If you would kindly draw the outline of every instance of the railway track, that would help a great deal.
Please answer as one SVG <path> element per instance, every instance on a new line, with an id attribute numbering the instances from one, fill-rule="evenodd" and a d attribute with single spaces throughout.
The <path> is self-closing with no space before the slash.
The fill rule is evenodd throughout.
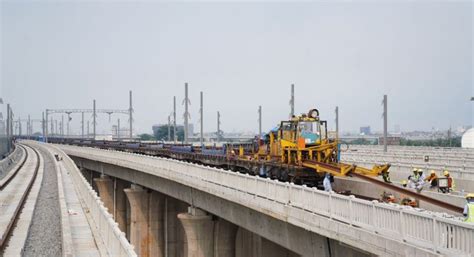
<path id="1" fill-rule="evenodd" d="M 19 218 L 23 207 L 30 193 L 32 187 L 35 181 L 40 168 L 40 153 L 35 149 L 25 145 L 18 145 L 24 149 L 25 157 L 21 164 L 16 169 L 11 171 L 5 178 L 0 181 L 0 250 L 0 254 L 3 255 L 4 251 L 8 245 L 13 231 Z"/>

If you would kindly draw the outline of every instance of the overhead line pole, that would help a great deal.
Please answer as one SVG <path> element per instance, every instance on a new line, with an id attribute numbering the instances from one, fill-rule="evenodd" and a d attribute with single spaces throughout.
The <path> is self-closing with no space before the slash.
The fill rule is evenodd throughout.
<path id="1" fill-rule="evenodd" d="M 176 114 L 176 96 L 174 96 L 173 101 L 173 131 L 174 143 L 177 143 L 177 137 L 178 139 L 177 135 Z"/>
<path id="2" fill-rule="evenodd" d="M 44 127 L 44 140 L 47 144 L 48 140 L 48 109 L 46 109 L 46 112 L 44 122 L 45 122 Z"/>
<path id="3" fill-rule="evenodd" d="M 129 133 L 130 141 L 132 141 L 133 137 L 133 113 L 132 96 L 132 92 L 130 89 L 129 94 L 129 131 L 130 129 Z"/>
<path id="4" fill-rule="evenodd" d="M 188 134 L 189 130 L 188 119 L 190 115 L 189 116 L 188 107 L 189 102 L 188 93 L 188 83 L 185 83 L 185 96 L 184 103 L 185 107 L 184 118 L 184 143 L 187 144 L 189 135 Z"/>
<path id="5" fill-rule="evenodd" d="M 170 116 L 172 115 L 168 115 L 168 134 L 167 141 L 170 142 L 171 140 L 171 118 Z"/>
<path id="6" fill-rule="evenodd" d="M 84 112 L 80 113 L 82 114 L 81 117 L 81 138 L 84 138 L 84 124 L 85 126 L 84 121 Z"/>
<path id="7" fill-rule="evenodd" d="M 120 117 L 117 122 L 117 140 L 120 141 Z"/>
<path id="8" fill-rule="evenodd" d="M 17 127 L 18 127 L 17 135 L 20 136 L 21 136 L 21 120 L 22 119 L 18 118 L 18 123 Z"/>
<path id="9" fill-rule="evenodd" d="M 46 137 L 45 132 L 45 114 L 46 113 L 42 112 L 42 128 L 43 138 L 44 138 Z"/>
<path id="10" fill-rule="evenodd" d="M 387 95 L 384 95 L 383 102 L 383 110 L 384 128 L 383 134 L 384 140 L 384 152 L 387 152 L 387 136 L 388 132 L 387 109 Z"/>
<path id="11" fill-rule="evenodd" d="M 95 141 L 96 137 L 96 101 L 94 98 L 93 103 L 93 138 Z"/>
<path id="12" fill-rule="evenodd" d="M 335 128 L 336 132 L 336 140 L 340 139 L 339 138 L 339 110 L 338 106 L 336 106 L 335 111 L 335 120 L 336 130 Z"/>
<path id="13" fill-rule="evenodd" d="M 258 116 L 259 133 L 258 138 L 260 139 L 262 135 L 262 108 L 260 105 L 258 108 L 258 114 L 259 118 Z"/>
<path id="14" fill-rule="evenodd" d="M 292 118 L 295 114 L 294 108 L 295 106 L 294 89 L 294 84 L 291 84 L 291 90 L 290 107 L 291 107 L 290 114 L 290 118 Z"/>
<path id="15" fill-rule="evenodd" d="M 51 129 L 51 133 L 49 134 L 53 135 L 54 133 L 54 125 L 53 118 L 51 115 L 50 122 L 51 124 L 50 125 Z"/>
<path id="16" fill-rule="evenodd" d="M 220 123 L 221 125 L 220 118 L 220 113 L 221 112 L 217 111 L 217 142 L 220 142 L 220 135 L 221 137 L 220 133 L 221 135 L 220 130 L 221 132 L 220 127 Z"/>
<path id="17" fill-rule="evenodd" d="M 6 128 L 7 144 L 8 152 L 10 149 L 10 145 L 11 147 L 10 140 L 11 135 L 10 132 L 10 121 L 11 117 L 10 108 L 10 104 L 7 104 L 7 117 Z"/>
<path id="18" fill-rule="evenodd" d="M 60 126 L 61 124 L 60 128 L 61 132 L 61 137 L 64 137 L 65 133 L 64 135 L 64 115 L 61 115 L 61 122 Z"/>
<path id="19" fill-rule="evenodd" d="M 201 90 L 200 95 L 200 143 L 202 147 L 204 142 L 203 137 L 203 106 L 203 93 Z"/>
<path id="20" fill-rule="evenodd" d="M 31 133 L 31 120 L 30 115 L 28 115 L 27 128 L 27 138 L 30 139 Z"/>

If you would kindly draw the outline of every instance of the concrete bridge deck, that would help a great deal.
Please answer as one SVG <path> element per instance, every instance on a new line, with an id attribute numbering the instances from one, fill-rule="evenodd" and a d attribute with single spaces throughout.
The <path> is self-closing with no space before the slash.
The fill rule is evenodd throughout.
<path id="1" fill-rule="evenodd" d="M 443 217 L 442 214 L 393 205 L 366 201 L 291 184 L 173 160 L 120 152 L 61 145 L 57 146 L 74 159 L 81 168 L 128 181 L 134 184 L 173 197 L 244 228 L 302 256 L 330 256 L 327 239 L 350 246 L 346 253 L 353 249 L 351 254 L 371 254 L 383 256 L 471 256 L 474 248 L 474 226 L 453 218 Z"/>

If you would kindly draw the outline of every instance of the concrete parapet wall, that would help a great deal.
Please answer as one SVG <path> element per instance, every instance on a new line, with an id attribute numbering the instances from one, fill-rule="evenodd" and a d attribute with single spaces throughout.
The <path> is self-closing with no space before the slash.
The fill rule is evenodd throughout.
<path id="1" fill-rule="evenodd" d="M 6 172 L 7 171 L 13 167 L 13 166 L 21 161 L 25 155 L 24 150 L 20 147 L 16 146 L 14 151 L 4 159 L 0 160 L 0 178 L 4 176 Z"/>
<path id="2" fill-rule="evenodd" d="M 109 214 L 103 203 L 92 188 L 91 186 L 82 175 L 78 168 L 76 167 L 71 159 L 59 149 L 55 147 L 55 151 L 62 156 L 65 165 L 71 173 L 76 188 L 81 198 L 83 199 L 93 218 L 93 221 L 98 229 L 107 251 L 110 256 L 130 256 L 132 257 L 137 256 L 134 250 L 125 237 L 125 235 L 119 228 L 117 223 L 113 220 L 113 216 Z"/>

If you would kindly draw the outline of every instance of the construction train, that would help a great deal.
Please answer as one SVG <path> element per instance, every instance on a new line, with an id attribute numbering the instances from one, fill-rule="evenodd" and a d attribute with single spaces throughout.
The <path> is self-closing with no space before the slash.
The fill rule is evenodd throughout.
<path id="1" fill-rule="evenodd" d="M 340 146 L 338 138 L 328 138 L 327 121 L 321 120 L 317 109 L 312 109 L 308 113 L 293 117 L 289 120 L 281 121 L 278 127 L 272 130 L 262 138 L 257 137 L 252 143 L 234 144 L 227 143 L 220 147 L 194 146 L 187 144 L 147 143 L 124 141 L 113 141 L 82 139 L 49 138 L 48 142 L 86 146 L 124 151 L 171 158 L 197 163 L 226 168 L 255 175 L 312 186 L 320 186 L 325 174 L 329 173 L 335 176 L 347 176 L 353 174 L 372 177 L 382 176 L 385 182 L 389 182 L 389 164 L 377 165 L 370 169 L 340 162 Z"/>
<path id="2" fill-rule="evenodd" d="M 194 163 L 223 168 L 252 175 L 256 175 L 307 186 L 322 188 L 323 179 L 327 173 L 338 177 L 353 176 L 392 191 L 396 191 L 417 200 L 425 201 L 443 208 L 462 213 L 462 208 L 427 196 L 393 184 L 390 181 L 389 172 L 390 164 L 375 165 L 370 169 L 351 164 L 341 163 L 340 158 L 340 143 L 336 135 L 333 139 L 328 136 L 327 121 L 321 120 L 317 109 L 313 109 L 306 113 L 281 122 L 277 127 L 262 137 L 256 137 L 252 142 L 235 144 L 226 143 L 219 147 L 213 146 L 194 146 L 190 144 L 177 144 L 161 142 L 153 142 L 117 141 L 49 137 L 48 142 L 123 151 L 175 159 Z M 380 175 L 384 180 L 377 179 Z"/>

